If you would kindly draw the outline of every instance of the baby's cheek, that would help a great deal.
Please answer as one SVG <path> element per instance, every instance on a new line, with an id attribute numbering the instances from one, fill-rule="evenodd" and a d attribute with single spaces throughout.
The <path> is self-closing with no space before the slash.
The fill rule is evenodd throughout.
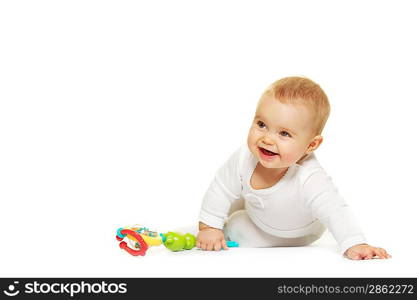
<path id="1" fill-rule="evenodd" d="M 289 165 L 293 163 L 297 160 L 297 156 L 293 154 L 289 153 L 291 154 L 282 154 L 281 157 L 281 162 L 285 164 L 289 164 Z"/>
<path id="2" fill-rule="evenodd" d="M 247 143 L 249 147 L 254 147 L 256 148 L 257 141 L 259 140 L 260 136 L 256 131 L 252 130 L 248 133 Z"/>

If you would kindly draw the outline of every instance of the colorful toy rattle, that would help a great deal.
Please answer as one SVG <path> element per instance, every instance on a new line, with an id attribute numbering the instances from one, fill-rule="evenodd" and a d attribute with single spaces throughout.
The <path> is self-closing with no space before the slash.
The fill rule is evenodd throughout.
<path id="1" fill-rule="evenodd" d="M 136 225 L 128 227 L 120 228 L 117 231 L 116 239 L 120 242 L 119 247 L 132 255 L 137 256 L 139 255 L 144 256 L 150 246 L 158 246 L 162 244 L 168 249 L 175 252 L 185 250 L 190 250 L 194 248 L 196 244 L 196 237 L 189 233 L 183 234 L 176 232 L 168 232 L 164 234 L 159 234 L 155 231 L 151 231 L 147 228 Z M 232 241 L 227 241 L 227 247 L 238 247 L 239 243 Z"/>

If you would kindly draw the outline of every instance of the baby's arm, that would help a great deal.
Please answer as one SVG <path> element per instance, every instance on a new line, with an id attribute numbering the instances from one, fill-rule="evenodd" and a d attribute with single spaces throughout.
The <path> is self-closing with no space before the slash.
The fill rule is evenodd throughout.
<path id="1" fill-rule="evenodd" d="M 232 156 L 218 169 L 214 178 L 204 196 L 199 216 L 199 227 L 200 231 L 197 237 L 197 246 L 204 250 L 219 250 L 222 248 L 227 249 L 226 244 L 222 230 L 232 203 L 240 197 L 242 186 L 239 170 L 239 161 L 242 147 L 232 154 Z"/>
<path id="2" fill-rule="evenodd" d="M 303 198 L 307 207 L 309 207 L 314 215 L 328 228 L 335 238 L 339 245 L 343 254 L 350 259 L 362 259 L 371 258 L 376 255 L 382 258 L 390 258 L 389 254 L 384 249 L 374 247 L 367 244 L 365 237 L 354 215 L 350 210 L 348 206 L 340 195 L 337 189 L 332 182 L 330 177 L 321 169 L 313 173 L 303 182 L 302 189 Z"/>

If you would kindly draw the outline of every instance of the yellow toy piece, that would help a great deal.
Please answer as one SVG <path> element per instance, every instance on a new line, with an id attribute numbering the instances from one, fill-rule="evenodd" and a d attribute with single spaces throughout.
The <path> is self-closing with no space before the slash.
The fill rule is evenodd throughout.
<path id="1" fill-rule="evenodd" d="M 158 246 L 162 244 L 162 238 L 160 236 L 156 237 L 152 237 L 142 234 L 140 234 L 144 240 L 148 245 L 149 246 Z"/>
<path id="2" fill-rule="evenodd" d="M 123 228 L 125 229 L 129 229 L 136 232 L 141 236 L 148 246 L 158 246 L 162 244 L 163 243 L 162 238 L 157 232 L 153 231 L 151 231 L 147 228 L 136 224 L 132 226 L 127 226 Z M 126 235 L 131 241 L 135 241 L 136 243 L 136 239 L 130 235 Z"/>

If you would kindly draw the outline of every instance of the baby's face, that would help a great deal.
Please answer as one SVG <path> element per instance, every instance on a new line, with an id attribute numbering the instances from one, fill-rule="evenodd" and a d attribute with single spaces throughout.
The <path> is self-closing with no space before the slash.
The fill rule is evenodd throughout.
<path id="1" fill-rule="evenodd" d="M 314 115 L 307 107 L 301 104 L 283 104 L 269 95 L 265 95 L 260 99 L 251 128 L 250 128 L 247 141 L 249 149 L 264 167 L 269 168 L 285 168 L 295 163 L 304 155 L 314 137 L 312 127 Z M 264 149 L 271 151 L 272 153 L 265 151 Z"/>

